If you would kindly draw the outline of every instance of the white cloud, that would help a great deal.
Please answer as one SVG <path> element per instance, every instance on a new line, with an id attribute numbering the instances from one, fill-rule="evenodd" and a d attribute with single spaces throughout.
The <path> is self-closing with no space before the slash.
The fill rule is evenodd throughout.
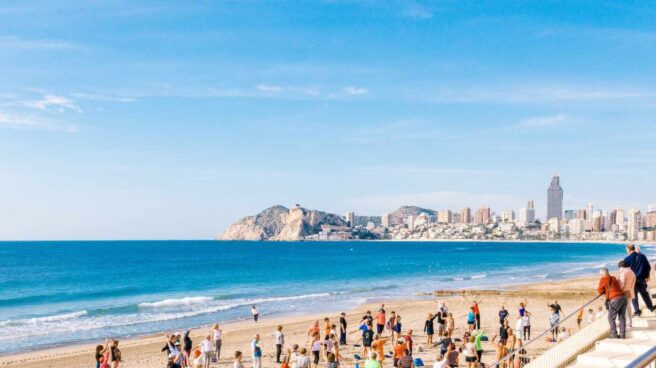
<path id="1" fill-rule="evenodd" d="M 274 85 L 271 85 L 261 84 L 257 86 L 257 89 L 264 92 L 280 92 L 284 89 L 280 86 Z"/>
<path id="2" fill-rule="evenodd" d="M 72 100 L 66 97 L 49 94 L 45 94 L 41 100 L 28 101 L 24 102 L 23 105 L 32 108 L 44 111 L 51 112 L 57 112 L 61 113 L 67 110 L 71 110 L 75 111 L 79 113 L 83 111 L 72 101 Z"/>
<path id="3" fill-rule="evenodd" d="M 432 18 L 433 14 L 430 10 L 423 6 L 419 4 L 411 4 L 405 9 L 404 14 L 405 16 L 416 19 L 428 19 Z"/>
<path id="4" fill-rule="evenodd" d="M 361 95 L 366 94 L 369 92 L 367 88 L 361 87 L 352 86 L 348 86 L 344 88 L 344 92 L 348 95 Z"/>
<path id="5" fill-rule="evenodd" d="M 47 119 L 41 117 L 28 114 L 21 114 L 9 113 L 0 111 L 0 127 L 13 128 L 38 129 L 67 131 L 73 133 L 77 131 L 78 127 L 75 125 L 60 125 Z"/>
<path id="6" fill-rule="evenodd" d="M 529 87 L 504 86 L 494 89 L 484 88 L 444 89 L 429 93 L 427 100 L 439 103 L 472 103 L 535 104 L 569 102 L 591 102 L 651 100 L 656 99 L 656 91 L 633 88 L 617 88 L 595 87 L 545 86 Z"/>
<path id="7" fill-rule="evenodd" d="M 578 121 L 564 114 L 555 114 L 557 115 L 545 116 L 540 116 L 527 118 L 520 121 L 518 125 L 525 127 L 546 127 L 560 125 L 564 125 Z"/>
<path id="8" fill-rule="evenodd" d="M 71 49 L 77 47 L 77 45 L 68 41 L 45 39 L 25 39 L 13 36 L 0 36 L 0 47 L 15 49 L 32 50 L 56 50 Z"/>
<path id="9" fill-rule="evenodd" d="M 70 93 L 70 95 L 76 98 L 80 99 L 96 101 L 124 102 L 133 102 L 137 100 L 130 97 L 126 97 L 111 95 L 100 94 L 78 93 Z"/>

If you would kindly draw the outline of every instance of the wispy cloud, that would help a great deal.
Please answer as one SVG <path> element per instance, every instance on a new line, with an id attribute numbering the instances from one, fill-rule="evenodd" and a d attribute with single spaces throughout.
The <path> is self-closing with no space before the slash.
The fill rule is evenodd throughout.
<path id="1" fill-rule="evenodd" d="M 565 114 L 558 114 L 547 116 L 537 116 L 524 119 L 520 121 L 518 125 L 522 127 L 541 127 L 560 126 L 578 122 L 579 120 L 571 117 Z"/>
<path id="2" fill-rule="evenodd" d="M 264 92 L 281 92 L 283 89 L 283 87 L 275 85 L 273 85 L 261 84 L 257 86 L 257 89 Z"/>
<path id="3" fill-rule="evenodd" d="M 54 95 L 50 94 L 45 94 L 42 99 L 30 101 L 26 101 L 22 104 L 25 106 L 36 109 L 49 112 L 58 112 L 60 113 L 66 110 L 72 110 L 78 112 L 83 112 L 78 106 L 74 104 L 73 100 L 63 96 Z"/>
<path id="4" fill-rule="evenodd" d="M 588 102 L 611 101 L 656 100 L 656 91 L 633 88 L 622 89 L 618 88 L 613 89 L 602 87 L 585 87 L 551 86 L 523 87 L 519 86 L 506 86 L 494 89 L 484 88 L 440 89 L 428 94 L 427 100 L 439 103 L 502 103 L 513 104 L 517 103 L 532 104 L 566 102 Z"/>
<path id="5" fill-rule="evenodd" d="M 429 9 L 422 5 L 416 3 L 412 3 L 407 6 L 404 11 L 403 14 L 408 17 L 416 19 L 428 19 L 432 18 L 433 14 Z"/>
<path id="6" fill-rule="evenodd" d="M 361 87 L 352 86 L 348 86 L 344 88 L 344 92 L 348 95 L 361 95 L 366 94 L 369 92 L 367 88 Z"/>
<path id="7" fill-rule="evenodd" d="M 77 125 L 71 124 L 58 124 L 48 119 L 32 114 L 19 114 L 0 111 L 0 127 L 20 129 L 33 129 L 52 130 L 65 131 L 73 133 L 78 131 Z"/>
<path id="8" fill-rule="evenodd" d="M 137 100 L 135 98 L 119 96 L 117 95 L 113 95 L 90 93 L 70 93 L 69 95 L 76 98 L 84 100 L 98 101 L 121 102 L 133 102 Z"/>
<path id="9" fill-rule="evenodd" d="M 72 49 L 78 47 L 78 45 L 69 41 L 48 39 L 27 39 L 14 36 L 0 36 L 0 47 L 13 49 L 34 50 L 59 50 Z"/>

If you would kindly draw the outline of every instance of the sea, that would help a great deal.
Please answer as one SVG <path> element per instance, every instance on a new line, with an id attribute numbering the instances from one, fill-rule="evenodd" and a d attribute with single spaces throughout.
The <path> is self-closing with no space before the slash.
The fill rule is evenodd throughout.
<path id="1" fill-rule="evenodd" d="M 345 311 L 363 303 L 379 300 L 421 298 L 420 294 L 439 289 L 498 288 L 507 285 L 569 278 L 596 273 L 599 267 L 606 266 L 613 271 L 625 254 L 623 245 L 592 243 L 343 241 L 338 242 L 151 241 L 61 241 L 57 242 L 0 242 L 0 355 L 74 343 L 96 341 L 110 337 L 129 337 L 164 331 L 175 332 L 194 327 L 249 318 L 251 305 L 257 305 L 262 317 Z M 656 254 L 656 247 L 647 245 L 642 251 L 651 257 Z"/>

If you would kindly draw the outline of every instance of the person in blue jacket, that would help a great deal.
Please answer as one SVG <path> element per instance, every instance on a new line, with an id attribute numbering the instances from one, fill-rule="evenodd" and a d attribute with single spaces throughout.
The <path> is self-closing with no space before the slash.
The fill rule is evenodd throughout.
<path id="1" fill-rule="evenodd" d="M 628 255 L 624 260 L 631 269 L 636 274 L 635 292 L 635 296 L 631 301 L 635 315 L 640 317 L 641 313 L 639 307 L 638 296 L 639 294 L 642 298 L 646 307 L 652 312 L 656 309 L 653 305 L 651 298 L 647 289 L 647 282 L 649 279 L 651 270 L 651 266 L 647 258 L 644 254 L 636 252 L 635 244 L 629 243 L 626 248 Z"/>

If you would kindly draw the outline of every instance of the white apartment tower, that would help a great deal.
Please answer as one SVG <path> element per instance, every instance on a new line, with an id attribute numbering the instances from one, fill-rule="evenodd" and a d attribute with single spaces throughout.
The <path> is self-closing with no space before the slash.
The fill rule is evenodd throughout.
<path id="1" fill-rule="evenodd" d="M 346 212 L 345 217 L 345 221 L 347 221 L 348 222 L 350 227 L 355 227 L 355 216 L 354 212 Z"/>

